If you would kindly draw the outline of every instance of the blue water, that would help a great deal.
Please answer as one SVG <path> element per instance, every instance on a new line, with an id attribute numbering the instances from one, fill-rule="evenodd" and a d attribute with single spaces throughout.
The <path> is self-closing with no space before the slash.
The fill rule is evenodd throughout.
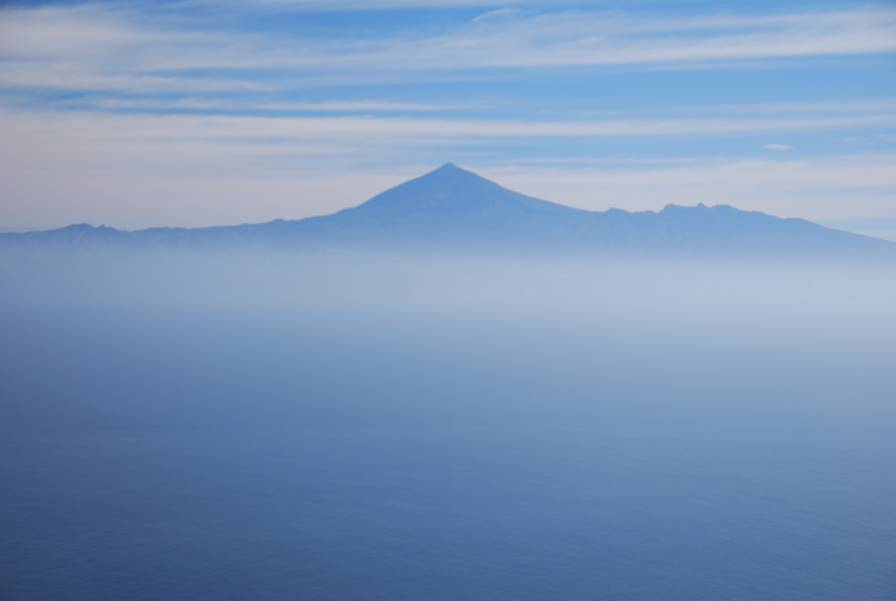
<path id="1" fill-rule="evenodd" d="M 893 323 L 873 311 L 765 308 L 668 318 L 577 306 L 573 314 L 548 308 L 425 304 L 365 310 L 316 306 L 43 301 L 4 305 L 0 345 L 2 406 L 0 597 L 5 600 L 389 599 L 888 600 L 896 598 L 896 406 Z"/>

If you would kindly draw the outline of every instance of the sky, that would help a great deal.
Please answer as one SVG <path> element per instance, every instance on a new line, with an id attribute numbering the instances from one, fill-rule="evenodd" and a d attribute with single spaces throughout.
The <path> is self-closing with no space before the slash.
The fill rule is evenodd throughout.
<path id="1" fill-rule="evenodd" d="M 783 216 L 795 216 L 896 240 L 896 2 L 707 2 L 696 0 L 628 2 L 441 0 L 165 0 L 152 2 L 0 2 L 0 230 L 44 229 L 82 222 L 125 228 L 232 224 L 324 214 L 357 204 L 389 187 L 450 160 L 526 194 L 587 209 L 659 210 L 667 204 L 728 204 Z"/>

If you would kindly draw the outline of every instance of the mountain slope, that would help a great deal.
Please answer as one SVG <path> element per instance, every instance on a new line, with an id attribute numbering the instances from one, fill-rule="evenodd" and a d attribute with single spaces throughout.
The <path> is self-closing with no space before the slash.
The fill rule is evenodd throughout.
<path id="1" fill-rule="evenodd" d="M 158 228 L 129 232 L 81 224 L 57 230 L 0 236 L 5 245 L 89 247 L 122 246 L 151 247 L 215 247 L 241 245 L 319 250 L 411 250 L 541 252 L 589 251 L 607 253 L 744 253 L 754 255 L 799 254 L 845 256 L 869 254 L 896 255 L 896 244 L 830 229 L 799 219 L 782 219 L 756 212 L 746 212 L 727 205 L 686 207 L 671 205 L 659 212 L 630 212 L 614 209 L 603 212 L 586 211 L 522 195 L 449 163 L 432 172 L 392 188 L 355 207 L 324 216 L 292 221 L 279 220 L 260 224 L 195 229 Z"/>

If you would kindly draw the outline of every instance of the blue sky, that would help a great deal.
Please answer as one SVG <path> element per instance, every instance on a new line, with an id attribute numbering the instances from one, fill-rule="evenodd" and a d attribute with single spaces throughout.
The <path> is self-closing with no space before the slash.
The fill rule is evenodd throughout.
<path id="1" fill-rule="evenodd" d="M 239 223 L 326 213 L 361 202 L 381 189 L 451 160 L 526 193 L 589 209 L 657 210 L 668 203 L 727 203 L 786 216 L 799 216 L 896 239 L 896 2 L 562 2 L 455 0 L 174 0 L 166 2 L 6 2 L 0 10 L 0 198 L 0 228 L 44 228 L 85 221 L 123 227 Z"/>

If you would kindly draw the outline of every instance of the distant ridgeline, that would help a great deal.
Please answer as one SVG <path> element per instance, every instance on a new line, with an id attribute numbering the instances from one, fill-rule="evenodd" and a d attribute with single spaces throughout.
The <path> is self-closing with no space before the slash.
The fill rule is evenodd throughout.
<path id="1" fill-rule="evenodd" d="M 629 212 L 617 209 L 600 212 L 588 211 L 525 196 L 449 163 L 432 172 L 392 188 L 355 207 L 329 215 L 290 221 L 278 220 L 266 223 L 204 228 L 158 228 L 130 231 L 81 224 L 48 231 L 0 234 L 0 245 L 9 248 L 145 248 L 180 249 L 251 248 L 290 249 L 315 252 L 428 251 L 459 253 L 487 251 L 518 254 L 533 253 L 599 253 L 605 255 L 701 254 L 706 255 L 849 257 L 896 259 L 896 243 L 831 229 L 800 219 L 782 219 L 761 213 L 742 211 L 728 205 L 688 207 L 669 205 L 659 212 Z"/>

